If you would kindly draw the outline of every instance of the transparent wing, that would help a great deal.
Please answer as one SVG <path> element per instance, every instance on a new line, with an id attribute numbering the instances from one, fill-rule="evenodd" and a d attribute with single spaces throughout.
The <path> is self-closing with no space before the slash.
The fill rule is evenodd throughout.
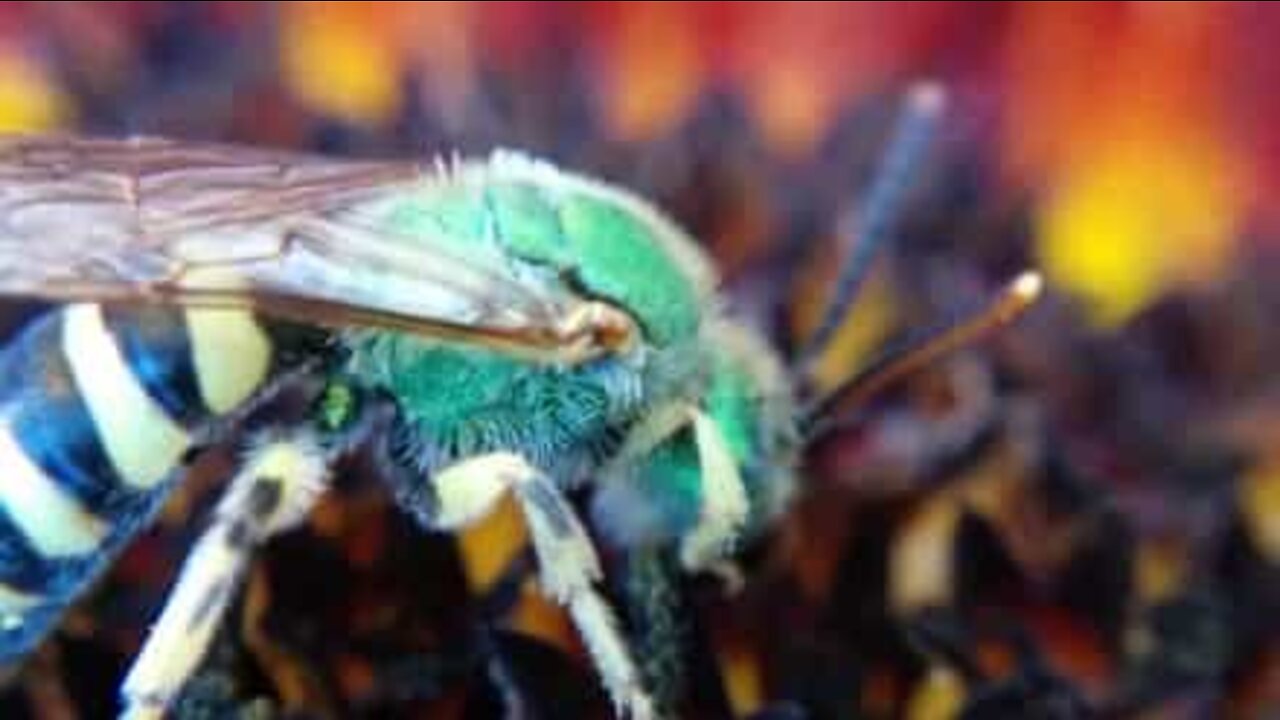
<path id="1" fill-rule="evenodd" d="M 464 252 L 422 233 L 405 235 L 367 210 L 397 192 L 425 192 L 432 182 L 425 167 L 412 163 L 344 161 L 239 147 L 144 138 L 109 140 L 53 136 L 0 137 L 0 293 L 61 300 L 148 301 L 193 305 L 246 307 L 285 319 L 322 325 L 386 327 L 434 336 L 548 351 L 583 340 L 566 330 L 585 301 L 556 283 L 521 275 L 495 247 L 478 240 Z"/>

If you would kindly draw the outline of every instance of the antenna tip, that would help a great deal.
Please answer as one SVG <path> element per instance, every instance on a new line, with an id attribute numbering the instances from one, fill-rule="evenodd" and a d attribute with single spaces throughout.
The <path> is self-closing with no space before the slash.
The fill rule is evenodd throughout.
<path id="1" fill-rule="evenodd" d="M 945 109 L 947 94 L 943 85 L 937 81 L 928 80 L 914 83 L 908 91 L 907 102 L 914 111 L 931 115 L 938 115 Z"/>
<path id="2" fill-rule="evenodd" d="M 1025 304 L 1035 301 L 1042 294 L 1044 287 L 1044 278 L 1038 271 L 1025 271 L 1012 281 L 1010 288 L 1010 292 Z"/>

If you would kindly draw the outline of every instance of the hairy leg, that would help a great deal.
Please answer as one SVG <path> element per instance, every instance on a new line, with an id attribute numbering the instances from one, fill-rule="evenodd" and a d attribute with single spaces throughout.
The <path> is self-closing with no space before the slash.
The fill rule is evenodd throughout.
<path id="1" fill-rule="evenodd" d="M 647 720 L 653 716 L 652 704 L 641 683 L 627 644 L 619 630 L 614 612 L 593 585 L 603 575 L 596 551 L 573 507 L 550 479 L 517 454 L 493 453 L 461 461 L 442 470 L 431 479 L 436 503 L 428 519 L 436 529 L 455 529 L 469 524 L 484 516 L 505 492 L 512 492 L 522 508 L 539 564 L 541 586 L 544 593 L 568 610 L 617 709 L 638 720 Z"/>
<path id="2" fill-rule="evenodd" d="M 698 524 L 681 539 L 680 558 L 684 567 L 691 571 L 709 570 L 724 573 L 726 559 L 748 518 L 749 504 L 744 485 L 736 462 L 721 431 L 712 418 L 699 411 L 691 411 L 691 420 L 699 455 L 701 480 L 701 505 Z"/>
<path id="3" fill-rule="evenodd" d="M 220 501 L 207 528 L 190 553 L 177 582 L 122 687 L 123 719 L 159 718 L 200 663 L 228 605 L 237 590 L 252 552 L 271 536 L 300 524 L 326 487 L 328 469 L 325 453 L 313 433 L 302 432 L 262 440 L 249 449 L 242 465 Z"/>
<path id="4" fill-rule="evenodd" d="M 683 430 L 692 428 L 698 451 L 702 486 L 698 523 L 684 534 L 680 541 L 680 561 L 685 569 L 693 572 L 708 571 L 724 575 L 726 568 L 725 560 L 748 517 L 749 503 L 737 464 L 719 427 L 711 417 L 695 406 L 681 402 L 659 408 L 634 428 L 613 460 L 612 465 L 624 466 L 645 456 Z M 606 466 L 602 473 L 606 478 L 614 473 L 615 467 Z"/>

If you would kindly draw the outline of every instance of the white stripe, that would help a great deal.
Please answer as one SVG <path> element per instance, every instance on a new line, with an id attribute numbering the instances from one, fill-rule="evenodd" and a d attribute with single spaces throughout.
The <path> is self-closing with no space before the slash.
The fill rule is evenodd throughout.
<path id="1" fill-rule="evenodd" d="M 14 438 L 6 422 L 0 425 L 0 502 L 9 518 L 29 541 L 34 549 L 44 557 L 62 557 L 83 555 L 97 550 L 109 531 L 109 526 L 101 519 L 84 509 L 71 494 L 32 462 Z M 0 608 L 8 608 L 5 592 L 0 589 Z"/>
<path id="2" fill-rule="evenodd" d="M 206 406 L 215 414 L 222 414 L 232 411 L 251 396 L 266 379 L 270 367 L 272 346 L 269 338 L 250 313 L 238 310 L 193 310 L 186 312 L 188 332 L 192 348 L 192 359 L 200 389 Z"/>
<path id="3" fill-rule="evenodd" d="M 43 596 L 16 590 L 6 583 L 0 582 L 0 614 L 20 613 L 28 611 L 38 605 Z"/>
<path id="4" fill-rule="evenodd" d="M 7 632 L 17 630 L 24 624 L 25 614 L 35 607 L 40 603 L 42 596 L 19 591 L 0 581 L 0 631 Z"/>
<path id="5" fill-rule="evenodd" d="M 189 435 L 165 413 L 161 406 L 150 397 L 134 375 L 105 324 L 100 306 L 80 304 L 67 307 L 64 311 L 63 348 L 77 387 L 89 410 L 106 452 L 122 481 L 130 487 L 145 489 L 153 487 L 164 479 L 177 464 L 190 443 Z"/>

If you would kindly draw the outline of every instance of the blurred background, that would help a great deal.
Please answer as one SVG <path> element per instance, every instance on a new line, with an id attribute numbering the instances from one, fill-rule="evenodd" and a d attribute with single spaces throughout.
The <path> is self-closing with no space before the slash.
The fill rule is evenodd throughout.
<path id="1" fill-rule="evenodd" d="M 872 177 L 906 87 L 922 78 L 941 82 L 951 101 L 937 140 L 919 168 L 897 236 L 815 375 L 819 388 L 837 382 L 892 337 L 972 306 L 1021 269 L 1035 266 L 1049 278 L 1049 298 L 1014 329 L 915 378 L 810 456 L 798 510 L 747 556 L 748 584 L 732 598 L 694 581 L 673 590 L 683 599 L 678 640 L 689 658 L 669 694 L 682 717 L 838 718 L 1053 717 L 1280 717 L 1280 109 L 1280 10 L 1265 2 L 485 2 L 9 2 L 0 4 L 0 129 L 228 140 L 365 157 L 419 157 L 518 146 L 639 190 L 673 214 L 719 259 L 732 304 L 789 349 L 812 328 L 860 195 Z M 552 717 L 594 717 L 605 710 L 561 620 L 522 589 L 495 615 L 480 601 L 520 561 L 518 522 L 500 519 L 456 545 L 415 535 L 384 501 L 357 493 L 271 552 L 247 593 L 243 621 L 229 635 L 181 716 L 500 717 L 513 691 Z M 139 546 L 6 694 L 6 712 L 44 717 L 108 716 L 114 684 L 181 548 L 182 506 Z"/>

